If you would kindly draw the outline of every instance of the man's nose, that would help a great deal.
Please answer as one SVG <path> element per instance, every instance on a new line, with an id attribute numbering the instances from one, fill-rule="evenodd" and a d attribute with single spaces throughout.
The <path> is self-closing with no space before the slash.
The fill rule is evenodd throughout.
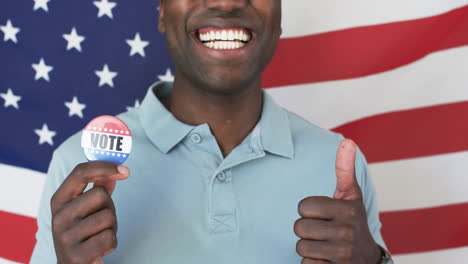
<path id="1" fill-rule="evenodd" d="M 207 8 L 212 9 L 217 9 L 221 11 L 227 12 L 231 12 L 237 9 L 241 9 L 245 7 L 249 1 L 250 0 L 205 0 L 205 4 Z"/>

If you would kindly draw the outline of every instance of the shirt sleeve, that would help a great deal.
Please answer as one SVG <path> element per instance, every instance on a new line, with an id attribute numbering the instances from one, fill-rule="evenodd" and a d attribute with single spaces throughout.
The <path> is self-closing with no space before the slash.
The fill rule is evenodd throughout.
<path id="1" fill-rule="evenodd" d="M 51 227 L 51 212 L 50 201 L 52 196 L 62 183 L 65 178 L 68 174 L 61 156 L 55 152 L 54 152 L 51 163 L 50 163 L 45 184 L 40 203 L 37 221 L 38 225 L 38 230 L 36 234 L 36 238 L 37 242 L 34 249 L 30 264 L 35 264 L 56 263 L 57 259 L 56 258 Z"/>
<path id="2" fill-rule="evenodd" d="M 381 224 L 379 216 L 379 211 L 377 203 L 376 192 L 368 169 L 367 162 L 362 152 L 358 148 L 356 159 L 356 174 L 358 181 L 360 184 L 363 195 L 363 202 L 366 209 L 369 228 L 372 235 L 376 243 L 388 252 L 388 250 L 384 241 L 381 234 Z M 393 264 L 392 260 L 387 264 Z"/>

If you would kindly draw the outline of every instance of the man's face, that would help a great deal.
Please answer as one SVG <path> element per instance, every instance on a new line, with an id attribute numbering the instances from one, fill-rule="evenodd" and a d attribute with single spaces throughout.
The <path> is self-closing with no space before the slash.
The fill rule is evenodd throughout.
<path id="1" fill-rule="evenodd" d="M 281 33 L 281 0 L 161 0 L 159 24 L 159 30 L 166 35 L 168 46 L 180 78 L 185 78 L 188 82 L 213 92 L 228 94 L 237 92 L 242 89 L 261 79 L 261 73 L 271 60 L 277 46 Z"/>

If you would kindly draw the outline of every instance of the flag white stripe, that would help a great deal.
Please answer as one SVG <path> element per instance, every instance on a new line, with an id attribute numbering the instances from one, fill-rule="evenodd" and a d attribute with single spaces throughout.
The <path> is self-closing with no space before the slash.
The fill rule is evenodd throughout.
<path id="1" fill-rule="evenodd" d="M 468 67 L 468 46 L 434 53 L 418 61 L 391 71 L 360 78 L 311 84 L 307 84 L 268 89 L 268 91 L 279 104 L 313 123 L 325 128 L 332 128 L 354 120 L 381 113 L 462 101 L 468 100 L 468 75 L 466 71 Z"/>
<path id="2" fill-rule="evenodd" d="M 387 211 L 413 209 L 441 206 L 452 204 L 468 202 L 468 177 L 466 177 L 466 171 L 468 171 L 468 152 L 454 153 L 427 157 L 386 162 L 371 164 L 369 168 L 372 175 L 378 195 L 378 202 L 380 211 Z"/>
<path id="3" fill-rule="evenodd" d="M 318 1 L 283 1 L 283 37 L 287 38 L 307 35 L 355 27 L 403 21 L 427 17 L 441 14 L 468 4 L 468 0 L 399 0 L 385 1 L 363 0 L 344 1 L 340 0 L 322 0 Z"/>
<path id="4" fill-rule="evenodd" d="M 468 152 L 455 153 L 419 158 L 394 161 L 371 164 L 369 168 L 375 184 L 378 195 L 379 209 L 383 211 L 405 210 L 431 207 L 468 202 L 466 191 L 468 187 L 468 177 L 464 177 L 464 172 L 468 171 Z M 16 175 L 12 177 L 5 177 L 0 184 L 0 209 L 18 214 L 36 218 L 42 189 L 45 179 L 45 174 L 26 169 L 2 164 L 0 168 L 3 175 Z"/>
<path id="5" fill-rule="evenodd" d="M 402 264 L 455 264 L 466 263 L 468 256 L 468 247 L 445 250 L 428 252 L 413 254 L 393 256 L 395 263 Z"/>
<path id="6" fill-rule="evenodd" d="M 8 260 L 0 257 L 0 264 L 19 264 L 19 263 Z"/>
<path id="7" fill-rule="evenodd" d="M 45 174 L 36 171 L 4 164 L 0 164 L 1 179 L 0 184 L 0 210 L 2 210 L 13 213 L 33 217 L 37 217 L 37 213 L 42 192 L 43 187 L 46 179 Z"/>

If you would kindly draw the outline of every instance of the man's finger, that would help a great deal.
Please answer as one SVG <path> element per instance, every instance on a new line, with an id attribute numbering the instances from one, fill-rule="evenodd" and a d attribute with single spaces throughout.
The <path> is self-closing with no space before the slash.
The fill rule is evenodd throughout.
<path id="1" fill-rule="evenodd" d="M 311 219 L 301 218 L 296 221 L 294 225 L 294 231 L 297 236 L 303 239 L 316 240 L 327 240 L 331 239 L 336 232 L 332 225 L 332 221 L 323 220 L 317 219 Z"/>
<path id="2" fill-rule="evenodd" d="M 330 261 L 322 260 L 312 259 L 308 258 L 304 258 L 301 263 L 302 264 L 328 264 L 332 263 Z"/>
<path id="3" fill-rule="evenodd" d="M 81 221 L 66 232 L 70 233 L 70 236 L 80 239 L 80 241 L 84 241 L 97 234 L 107 229 L 112 229 L 116 234 L 117 224 L 115 213 L 109 208 L 105 208 L 93 214 L 88 216 Z"/>
<path id="4" fill-rule="evenodd" d="M 91 260 L 95 260 L 106 255 L 107 252 L 109 252 L 117 247 L 117 239 L 115 234 L 112 229 L 107 229 L 91 237 L 79 245 L 81 252 Z"/>
<path id="5" fill-rule="evenodd" d="M 102 187 L 94 187 L 79 196 L 75 199 L 71 201 L 65 206 L 62 207 L 58 212 L 54 212 L 54 218 L 55 222 L 54 229 L 57 232 L 61 232 L 69 229 L 82 219 L 102 209 L 107 208 L 115 212 L 115 207 L 109 195 L 106 190 Z"/>
<path id="6" fill-rule="evenodd" d="M 300 216 L 304 218 L 330 220 L 334 219 L 336 216 L 341 214 L 346 208 L 346 204 L 341 201 L 335 200 L 331 198 L 323 196 L 313 196 L 304 199 L 298 203 L 298 212 Z"/>
<path id="7" fill-rule="evenodd" d="M 101 181 L 98 181 L 94 182 L 93 188 L 95 186 L 100 186 L 104 187 L 109 194 L 109 195 L 113 195 L 112 194 L 116 186 L 116 181 L 114 180 L 105 180 Z"/>
<path id="8" fill-rule="evenodd" d="M 337 152 L 335 167 L 336 172 L 337 182 L 336 189 L 333 197 L 334 199 L 349 200 L 359 200 L 362 196 L 361 191 L 356 179 L 355 172 L 356 146 L 353 141 L 348 139 L 344 139 L 341 143 Z"/>
<path id="9" fill-rule="evenodd" d="M 96 162 L 91 162 L 79 164 L 65 180 L 54 195 L 52 199 L 53 206 L 53 210 L 61 209 L 62 205 L 72 200 L 78 196 L 84 191 L 88 184 L 93 182 L 102 183 L 121 180 L 128 178 L 130 173 L 127 167 L 110 162 L 100 161 L 94 161 Z"/>
<path id="10" fill-rule="evenodd" d="M 328 242 L 324 241 L 321 241 L 309 240 L 302 239 L 297 242 L 296 247 L 297 254 L 305 258 L 308 258 L 322 260 L 332 260 L 333 257 L 336 252 L 334 252 L 331 246 Z"/>

